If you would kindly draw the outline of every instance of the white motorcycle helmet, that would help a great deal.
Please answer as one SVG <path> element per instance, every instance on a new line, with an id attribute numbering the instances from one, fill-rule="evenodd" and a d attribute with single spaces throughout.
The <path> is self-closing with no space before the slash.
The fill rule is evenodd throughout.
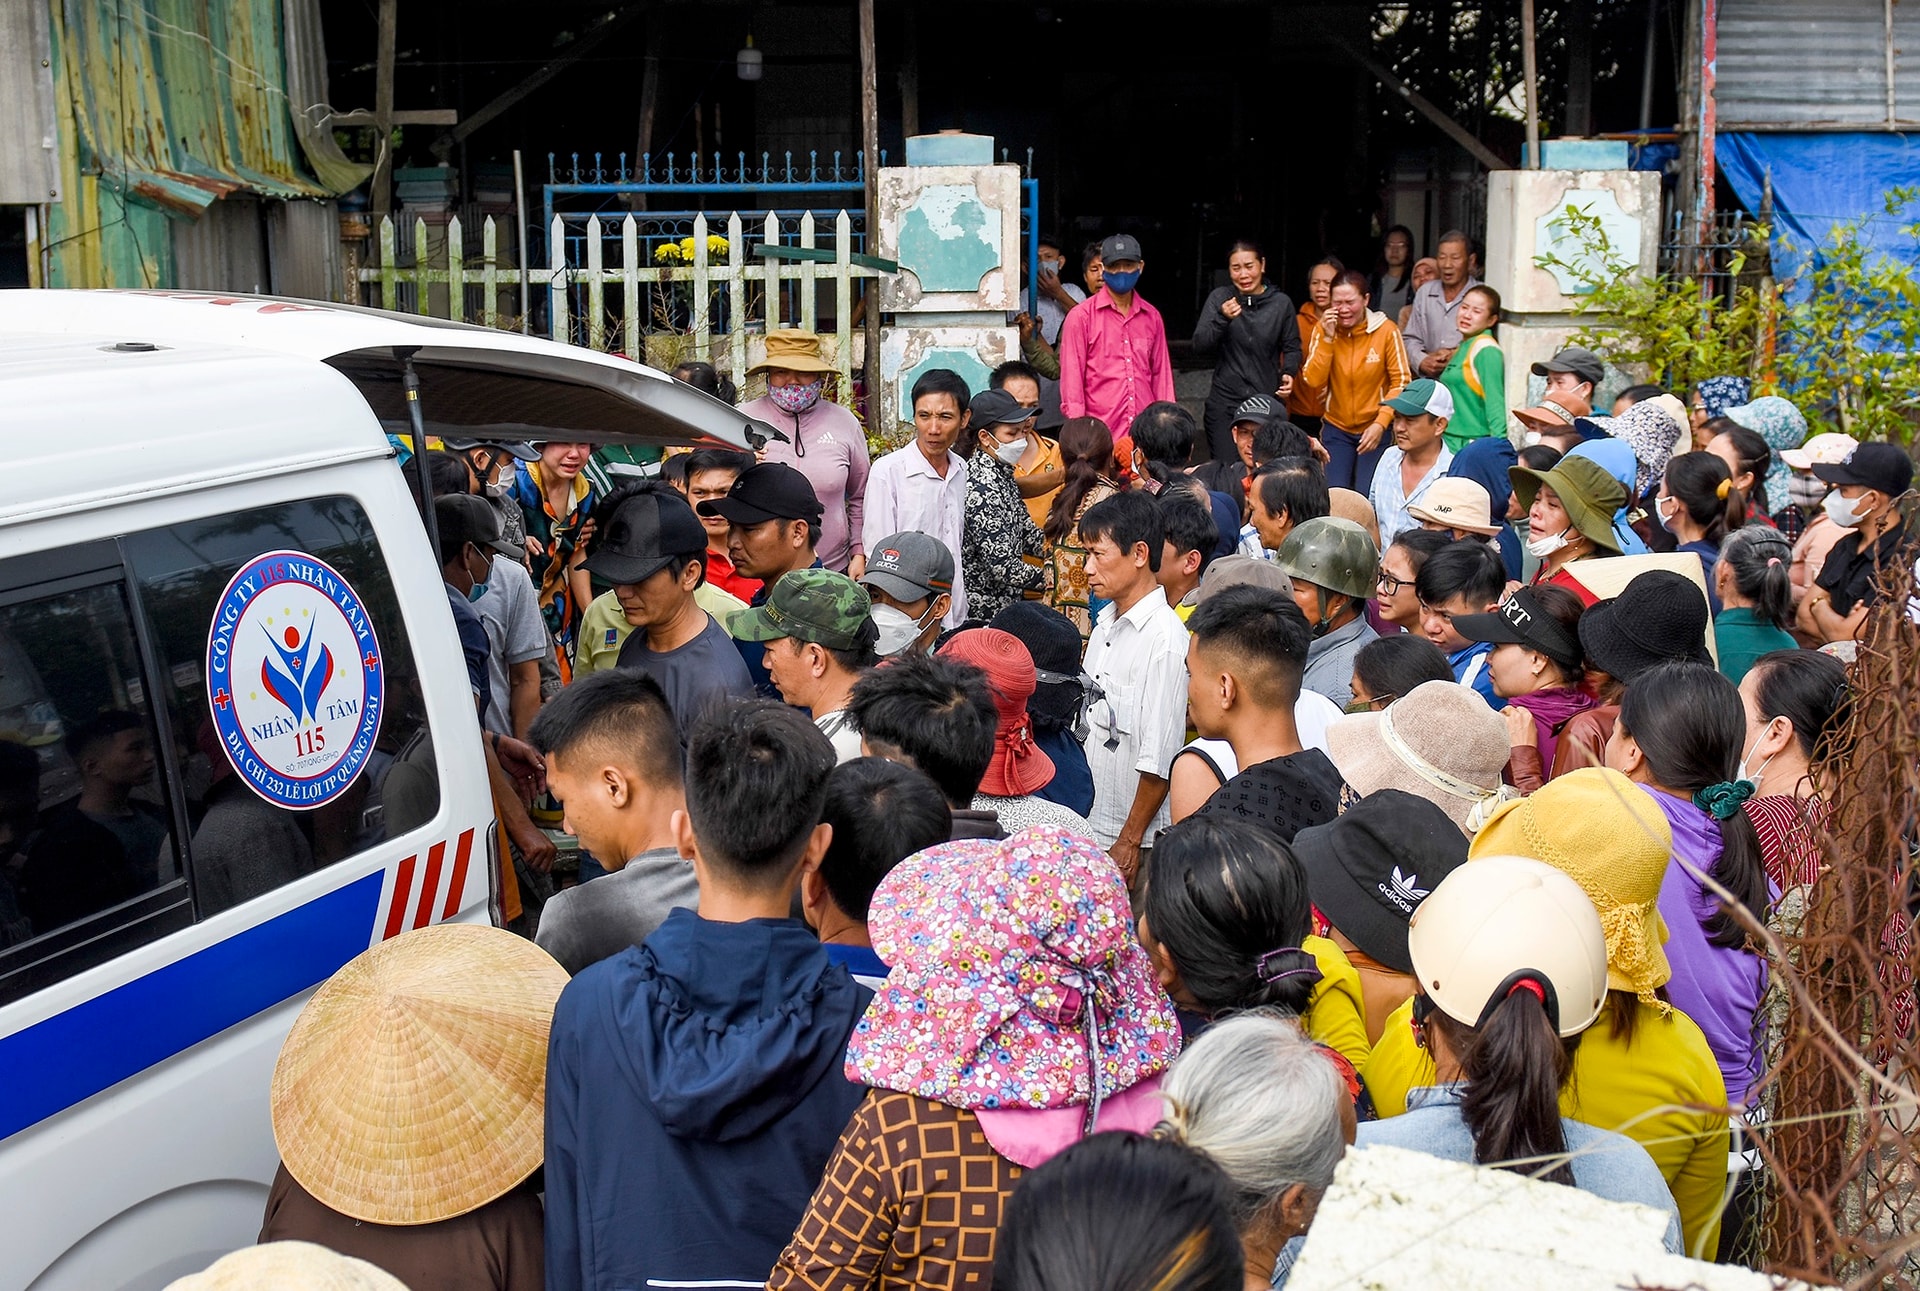
<path id="1" fill-rule="evenodd" d="M 1527 989 L 1539 994 L 1560 1037 L 1580 1034 L 1596 1020 L 1609 988 L 1605 937 L 1596 908 L 1576 882 L 1561 871 L 1538 860 L 1508 856 L 1477 858 L 1453 871 L 1412 913 L 1407 942 L 1418 986 L 1438 1010 L 1460 1023 L 1478 1028 L 1514 990 Z"/>

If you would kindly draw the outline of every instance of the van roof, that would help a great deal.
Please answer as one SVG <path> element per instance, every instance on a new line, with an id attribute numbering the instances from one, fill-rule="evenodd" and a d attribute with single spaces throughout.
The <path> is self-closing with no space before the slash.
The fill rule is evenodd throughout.
<path id="1" fill-rule="evenodd" d="M 771 428 L 653 369 L 612 355 L 487 328 L 358 307 L 256 295 L 153 291 L 0 290 L 0 346 L 13 336 L 64 333 L 167 345 L 201 342 L 260 349 L 332 367 L 347 376 L 380 421 L 396 433 L 410 431 L 401 374 L 409 358 L 421 385 L 419 405 L 428 435 L 520 440 L 560 440 L 645 446 L 708 442 L 738 449 L 750 447 L 750 434 L 772 434 Z"/>
<path id="2" fill-rule="evenodd" d="M 342 461 L 388 457 L 392 449 L 363 396 L 343 374 L 324 364 L 253 349 L 189 341 L 159 347 L 114 336 L 0 336 L 0 441 L 6 444 L 9 470 L 0 473 L 0 524 L 108 506 L 132 497 L 161 495 L 296 471 Z"/>

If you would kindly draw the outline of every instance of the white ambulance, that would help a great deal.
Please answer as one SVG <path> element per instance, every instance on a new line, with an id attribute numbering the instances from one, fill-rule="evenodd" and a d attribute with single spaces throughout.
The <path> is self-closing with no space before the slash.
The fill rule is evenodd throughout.
<path id="1" fill-rule="evenodd" d="M 203 294 L 0 291 L 0 808 L 0 1290 L 85 1291 L 156 1287 L 256 1238 L 277 1159 L 268 1122 L 269 1073 L 291 1020 L 313 987 L 369 944 L 436 921 L 496 918 L 499 876 L 479 730 L 450 611 L 414 489 L 388 434 L 748 447 L 764 430 L 723 404 L 626 360 L 489 330 L 307 302 Z"/>

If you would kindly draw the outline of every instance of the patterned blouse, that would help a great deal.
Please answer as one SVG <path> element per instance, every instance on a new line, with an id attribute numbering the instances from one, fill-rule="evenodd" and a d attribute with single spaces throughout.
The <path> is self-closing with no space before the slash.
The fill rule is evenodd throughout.
<path id="1" fill-rule="evenodd" d="M 975 1113 L 900 1092 L 874 1090 L 856 1110 L 791 1241 L 772 1271 L 766 1291 L 991 1291 L 997 1232 L 1006 1201 L 1024 1170 L 992 1149 Z"/>
<path id="2" fill-rule="evenodd" d="M 1046 572 L 1046 600 L 1054 608 L 1074 622 L 1079 631 L 1084 647 L 1094 627 L 1090 606 L 1091 595 L 1085 571 L 1086 551 L 1081 542 L 1077 525 L 1088 509 L 1119 492 L 1122 486 L 1106 477 L 1102 477 L 1087 493 L 1073 515 L 1074 525 L 1063 541 L 1055 545 Z"/>
<path id="3" fill-rule="evenodd" d="M 1045 541 L 1020 495 L 1013 469 L 985 451 L 977 451 L 968 461 L 962 558 L 964 584 L 968 595 L 968 618 L 986 621 L 1041 585 L 1043 574 L 1040 562 L 1045 555 Z"/>

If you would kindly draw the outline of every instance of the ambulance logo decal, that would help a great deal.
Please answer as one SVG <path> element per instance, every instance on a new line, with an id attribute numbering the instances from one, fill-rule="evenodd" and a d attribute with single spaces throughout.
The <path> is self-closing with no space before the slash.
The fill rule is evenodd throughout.
<path id="1" fill-rule="evenodd" d="M 367 766 L 378 734 L 384 699 L 384 666 L 373 625 L 362 602 L 346 579 L 326 563 L 304 552 L 281 550 L 259 556 L 235 574 L 217 604 L 210 630 L 207 660 L 207 690 L 210 713 L 223 750 L 238 775 L 269 803 L 296 810 L 313 810 L 341 796 Z"/>

